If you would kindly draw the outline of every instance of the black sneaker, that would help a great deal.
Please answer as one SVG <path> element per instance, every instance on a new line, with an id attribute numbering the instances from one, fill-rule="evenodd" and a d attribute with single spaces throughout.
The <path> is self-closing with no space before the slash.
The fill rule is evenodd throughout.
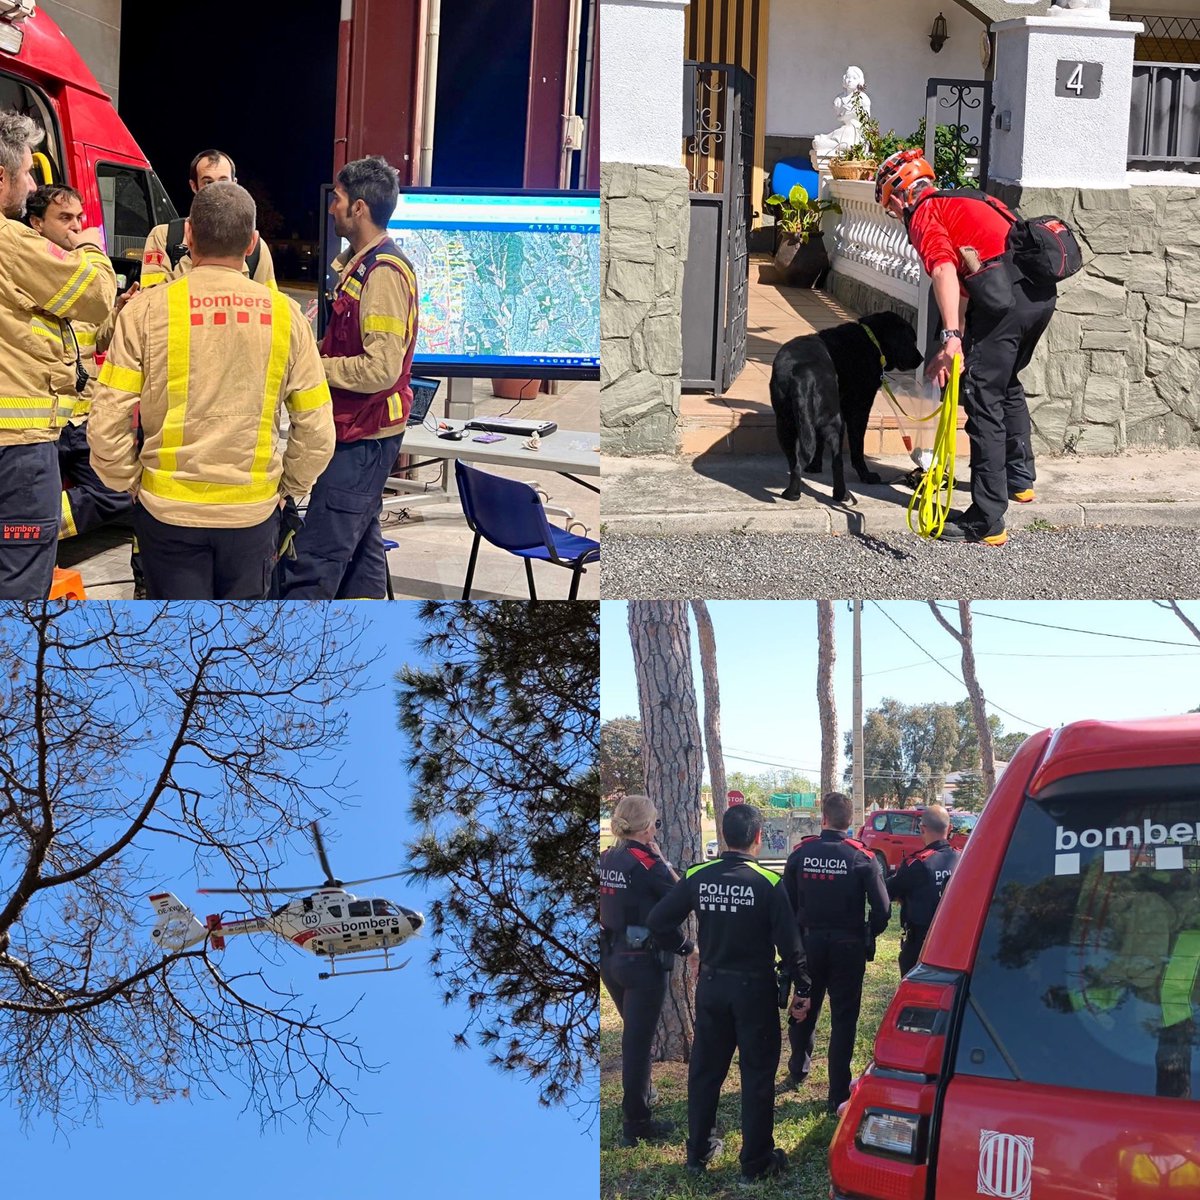
<path id="1" fill-rule="evenodd" d="M 714 1133 L 709 1139 L 706 1150 L 702 1157 L 697 1160 L 687 1160 L 687 1169 L 690 1173 L 699 1175 L 705 1173 L 709 1165 L 722 1154 L 724 1148 L 723 1140 Z"/>
<path id="2" fill-rule="evenodd" d="M 939 541 L 961 543 L 978 543 L 996 547 L 1004 545 L 1008 538 L 1007 531 L 1003 526 L 988 528 L 984 526 L 971 524 L 964 521 L 947 521 L 938 539 Z"/>
<path id="3" fill-rule="evenodd" d="M 674 1126 L 664 1121 L 651 1120 L 644 1125 L 639 1127 L 635 1131 L 623 1130 L 619 1140 L 620 1145 L 627 1148 L 636 1146 L 640 1141 L 646 1141 L 663 1140 L 674 1132 Z"/>
<path id="4" fill-rule="evenodd" d="M 784 1080 L 777 1085 L 776 1094 L 781 1094 L 795 1090 L 797 1091 L 802 1089 L 806 1083 L 808 1077 L 807 1073 L 802 1075 L 797 1075 L 789 1071 Z"/>
<path id="5" fill-rule="evenodd" d="M 741 1173 L 740 1186 L 751 1186 L 761 1181 L 778 1177 L 786 1171 L 788 1163 L 786 1152 L 779 1148 L 775 1148 L 767 1165 L 753 1174 Z"/>

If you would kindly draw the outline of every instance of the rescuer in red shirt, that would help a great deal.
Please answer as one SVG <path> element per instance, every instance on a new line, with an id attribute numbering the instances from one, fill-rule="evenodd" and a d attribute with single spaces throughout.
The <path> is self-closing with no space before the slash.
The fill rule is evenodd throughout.
<path id="1" fill-rule="evenodd" d="M 1029 411 L 1019 374 L 1028 364 L 1055 310 L 1056 288 L 1032 283 L 1022 275 L 1004 250 L 1013 219 L 1001 203 L 973 190 L 956 195 L 937 192 L 934 169 L 916 148 L 893 153 L 879 168 L 876 178 L 876 198 L 889 214 L 905 222 L 908 235 L 930 279 L 941 320 L 941 350 L 927 363 L 926 376 L 944 387 L 955 355 L 964 355 L 960 389 L 968 419 L 965 427 L 970 443 L 972 504 L 947 522 L 941 540 L 980 542 L 998 547 L 1007 540 L 1004 518 L 1009 498 L 1024 503 L 1034 500 L 1035 471 Z"/>

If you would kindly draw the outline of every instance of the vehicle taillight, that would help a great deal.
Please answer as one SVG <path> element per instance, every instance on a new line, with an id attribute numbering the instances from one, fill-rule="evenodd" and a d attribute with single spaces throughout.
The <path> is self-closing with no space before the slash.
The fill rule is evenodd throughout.
<path id="1" fill-rule="evenodd" d="M 959 980 L 955 974 L 919 965 L 900 985 L 877 1033 L 872 1064 L 856 1083 L 830 1146 L 831 1196 L 844 1200 L 925 1200 L 928 1176 L 931 1125 L 945 1050 L 946 1036 Z"/>

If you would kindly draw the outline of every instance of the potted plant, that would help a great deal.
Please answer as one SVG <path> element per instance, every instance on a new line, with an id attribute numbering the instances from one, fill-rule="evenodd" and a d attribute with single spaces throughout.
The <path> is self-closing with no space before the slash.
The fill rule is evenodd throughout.
<path id="1" fill-rule="evenodd" d="M 765 205 L 776 212 L 776 245 L 774 261 L 782 279 L 795 286 L 813 287 L 829 265 L 820 224 L 825 212 L 842 212 L 836 201 L 811 198 L 804 187 L 798 184 L 793 186 L 787 196 L 776 194 L 767 198 Z"/>

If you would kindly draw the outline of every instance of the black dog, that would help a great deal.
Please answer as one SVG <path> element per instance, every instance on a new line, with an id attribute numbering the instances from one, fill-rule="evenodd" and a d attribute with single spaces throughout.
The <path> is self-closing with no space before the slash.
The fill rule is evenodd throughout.
<path id="1" fill-rule="evenodd" d="M 899 315 L 887 311 L 864 316 L 859 320 L 791 340 L 780 349 L 773 362 L 770 392 L 779 441 L 789 465 L 790 479 L 782 498 L 795 501 L 801 494 L 801 471 L 820 472 L 825 447 L 831 452 L 835 504 L 852 499 L 845 485 L 842 451 L 843 429 L 848 433 L 850 459 L 862 483 L 879 483 L 879 476 L 868 470 L 864 455 L 864 439 L 870 411 L 885 370 L 913 371 L 922 361 L 912 326 Z M 878 349 L 865 330 L 874 334 Z"/>

